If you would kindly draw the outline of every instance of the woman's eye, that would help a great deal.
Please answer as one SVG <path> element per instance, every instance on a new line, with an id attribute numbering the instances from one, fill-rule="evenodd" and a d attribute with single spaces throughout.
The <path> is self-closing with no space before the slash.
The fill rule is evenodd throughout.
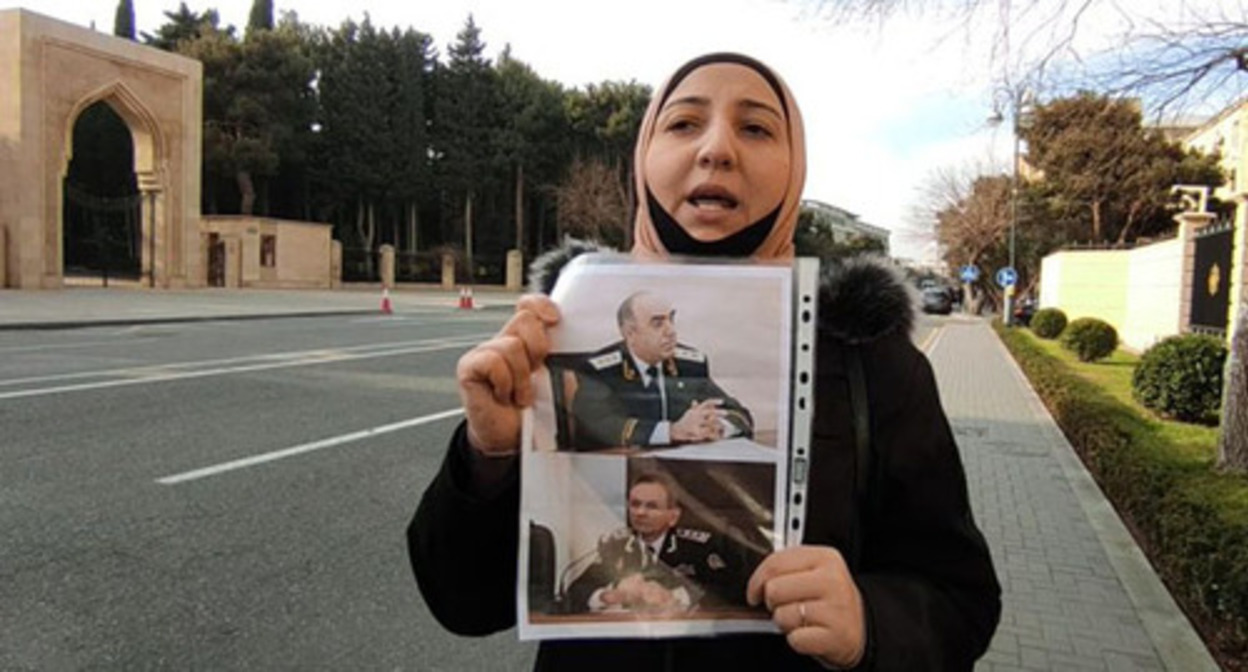
<path id="1" fill-rule="evenodd" d="M 694 121 L 689 119 L 677 119 L 667 123 L 667 130 L 670 132 L 683 132 L 690 131 L 696 128 L 696 125 Z"/>
<path id="2" fill-rule="evenodd" d="M 746 124 L 743 129 L 746 134 L 751 136 L 764 137 L 770 138 L 774 135 L 769 128 L 761 124 Z"/>

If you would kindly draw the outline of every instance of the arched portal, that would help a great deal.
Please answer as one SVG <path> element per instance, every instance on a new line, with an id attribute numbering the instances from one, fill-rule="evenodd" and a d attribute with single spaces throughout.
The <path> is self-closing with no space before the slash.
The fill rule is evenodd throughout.
<path id="1" fill-rule="evenodd" d="M 68 114 L 61 205 L 62 270 L 65 276 L 99 277 L 104 285 L 110 272 L 120 271 L 124 277 L 150 287 L 168 286 L 169 241 L 172 231 L 166 218 L 164 177 L 158 168 L 165 163 L 165 144 L 154 117 L 123 82 L 112 82 L 85 96 Z"/>
<path id="2" fill-rule="evenodd" d="M 199 225 L 202 113 L 202 65 L 197 61 L 21 10 L 0 10 L 0 80 L 10 84 L 0 96 L 0 256 L 0 287 L 55 288 L 63 286 L 65 270 L 74 273 L 87 260 L 98 268 L 104 261 L 77 247 L 81 226 L 73 209 L 85 205 L 98 210 L 128 210 L 137 222 L 125 223 L 125 213 L 116 213 L 123 224 L 104 227 L 111 237 L 123 239 L 101 248 L 119 254 L 124 247 L 137 261 L 137 278 L 146 286 L 168 288 L 204 285 L 206 257 Z M 110 111 L 128 130 L 132 169 L 109 167 L 98 169 L 133 182 L 128 198 L 137 198 L 137 205 L 111 200 L 116 194 L 79 191 L 83 170 L 75 161 L 75 130 L 80 123 Z M 118 226 L 133 233 L 116 234 Z"/>
<path id="3" fill-rule="evenodd" d="M 106 287 L 118 281 L 137 282 L 142 278 L 142 210 L 134 166 L 134 143 L 129 127 L 107 102 L 99 101 L 85 108 L 73 123 L 70 155 L 63 184 L 62 223 L 63 274 L 66 284 L 100 284 Z"/>

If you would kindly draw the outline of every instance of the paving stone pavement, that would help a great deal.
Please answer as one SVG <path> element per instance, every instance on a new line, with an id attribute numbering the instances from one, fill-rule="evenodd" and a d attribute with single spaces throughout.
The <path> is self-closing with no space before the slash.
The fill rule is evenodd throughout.
<path id="1" fill-rule="evenodd" d="M 1115 518 L 1111 508 L 1083 470 L 1067 442 L 986 322 L 956 317 L 946 322 L 926 348 L 936 373 L 943 402 L 962 452 L 975 515 L 990 545 L 1003 590 L 1003 614 L 997 634 L 976 670 L 1217 670 L 1216 665 L 1146 564 L 1138 567 L 1143 557 Z M 1138 580 L 1140 574 L 1152 575 L 1152 583 Z"/>

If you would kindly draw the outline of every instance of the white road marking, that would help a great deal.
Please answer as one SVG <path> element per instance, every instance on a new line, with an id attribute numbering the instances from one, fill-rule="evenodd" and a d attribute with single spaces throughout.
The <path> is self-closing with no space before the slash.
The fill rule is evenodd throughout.
<path id="1" fill-rule="evenodd" d="M 271 359 L 277 357 L 281 361 L 266 361 L 262 363 L 192 371 L 178 371 L 177 368 L 234 361 L 256 361 L 256 357 L 210 362 L 191 362 L 165 366 L 141 367 L 94 373 L 72 374 L 20 381 L 1 381 L 0 385 L 9 385 L 21 382 L 49 382 L 53 380 L 109 375 L 116 376 L 131 376 L 127 378 L 0 393 L 0 400 L 34 397 L 71 392 L 216 376 L 237 373 L 316 365 L 335 362 L 359 360 L 460 348 L 474 345 L 482 340 L 481 334 L 447 339 L 427 340 L 421 345 L 384 349 L 372 352 L 356 353 L 347 352 L 350 348 L 338 350 L 319 350 L 263 356 L 259 359 Z"/>
<path id="2" fill-rule="evenodd" d="M 15 379 L 0 380 L 0 387 L 16 385 L 113 376 L 149 376 L 154 374 L 198 367 L 235 364 L 241 363 L 277 361 L 284 362 L 301 360 L 310 357 L 319 357 L 323 359 L 326 353 L 353 353 L 366 350 L 381 350 L 406 346 L 459 343 L 478 343 L 492 335 L 488 332 L 461 336 L 433 339 L 424 339 L 331 348 L 261 354 L 210 360 L 198 360 L 93 371 L 49 375 Z"/>
<path id="3" fill-rule="evenodd" d="M 12 346 L 0 347 L 0 352 L 14 352 L 67 349 L 87 347 L 95 347 L 121 345 L 127 345 L 150 342 L 158 339 L 149 337 L 120 341 L 74 342 L 70 343 L 16 346 Z"/>
<path id="4" fill-rule="evenodd" d="M 943 325 L 934 328 L 930 335 L 925 339 L 924 343 L 920 346 L 920 350 L 929 356 L 934 351 L 945 331 L 945 326 Z"/>
<path id="5" fill-rule="evenodd" d="M 463 409 L 455 409 L 346 434 L 288 448 L 219 464 L 157 479 L 156 482 L 166 486 L 179 484 L 302 454 L 307 453 L 430 423 L 457 416 L 463 413 Z"/>

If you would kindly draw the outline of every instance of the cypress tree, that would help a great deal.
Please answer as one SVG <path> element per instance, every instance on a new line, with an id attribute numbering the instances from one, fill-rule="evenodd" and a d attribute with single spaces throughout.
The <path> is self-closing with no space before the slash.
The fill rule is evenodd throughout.
<path id="1" fill-rule="evenodd" d="M 272 0 L 254 0 L 249 16 L 248 27 L 248 33 L 255 31 L 268 31 L 274 29 L 274 8 Z"/>
<path id="2" fill-rule="evenodd" d="M 113 35 L 134 41 L 136 40 L 135 21 L 135 12 L 132 0 L 119 0 L 115 15 L 114 30 Z"/>

